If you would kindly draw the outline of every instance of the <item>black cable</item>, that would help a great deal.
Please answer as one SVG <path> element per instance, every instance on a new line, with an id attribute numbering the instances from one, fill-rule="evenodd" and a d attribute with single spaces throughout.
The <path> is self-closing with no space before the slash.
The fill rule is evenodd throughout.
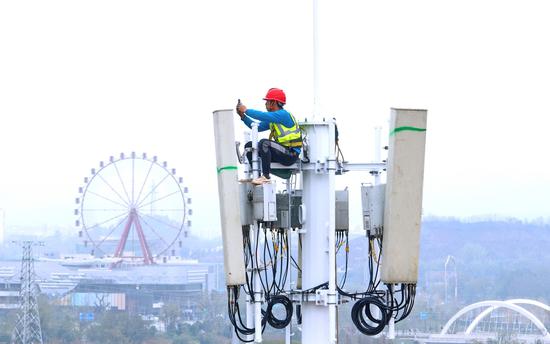
<path id="1" fill-rule="evenodd" d="M 349 237 L 348 232 L 345 232 L 342 236 L 346 235 L 345 236 L 345 245 L 346 243 L 345 252 L 345 266 L 344 275 L 342 279 L 340 284 L 341 284 L 339 288 L 343 289 L 345 285 L 347 279 L 348 271 L 349 250 Z M 344 241 L 342 238 L 342 243 L 343 245 Z"/>
<path id="2" fill-rule="evenodd" d="M 378 277 L 379 273 L 380 261 L 382 254 L 382 244 L 380 238 L 372 243 L 376 242 L 379 248 L 377 257 L 376 262 L 376 269 L 373 274 L 374 265 L 374 261 L 373 256 L 377 253 L 373 251 L 374 247 L 371 247 L 371 241 L 369 239 L 369 258 L 370 274 L 370 278 L 368 290 L 370 292 L 378 290 L 379 285 L 380 281 Z"/>
<path id="3" fill-rule="evenodd" d="M 414 304 L 415 297 L 416 291 L 416 285 L 414 284 L 402 284 L 402 289 L 405 294 L 405 303 L 402 309 L 402 313 L 400 317 L 396 319 L 396 323 L 404 319 L 409 316 L 413 308 Z"/>
<path id="4" fill-rule="evenodd" d="M 293 266 L 300 272 L 302 272 L 301 269 L 298 264 L 292 256 L 290 256 L 291 261 L 293 262 Z"/>
<path id="5" fill-rule="evenodd" d="M 338 155 L 342 157 L 342 162 L 345 162 L 345 159 L 343 154 L 340 148 L 339 144 L 337 144 Z"/>
<path id="6" fill-rule="evenodd" d="M 238 300 L 238 287 L 228 287 L 228 313 L 230 321 L 234 328 L 236 333 L 240 340 L 245 342 L 249 342 L 251 341 L 246 341 L 241 338 L 239 334 L 245 335 L 249 335 L 254 334 L 254 330 L 247 327 L 243 324 L 239 309 Z M 238 324 L 235 318 L 235 314 L 237 314 L 240 324 Z M 235 300 L 232 302 L 231 300 Z"/>
<path id="7" fill-rule="evenodd" d="M 230 321 L 234 328 L 236 334 L 239 340 L 246 343 L 253 342 L 253 340 L 246 340 L 241 337 L 241 335 L 248 336 L 255 334 L 255 328 L 250 328 L 245 325 L 241 317 L 239 303 L 238 305 L 239 292 L 240 286 L 232 286 L 227 288 L 228 290 L 228 313 Z M 261 322 L 262 328 L 262 334 L 265 330 L 267 321 L 266 312 L 262 309 L 262 318 Z M 235 314 L 237 317 L 236 319 Z"/>
<path id="8" fill-rule="evenodd" d="M 255 246 L 256 244 L 255 251 L 255 257 L 256 267 L 258 270 L 257 272 L 259 277 L 260 282 L 265 293 L 266 292 L 267 294 L 267 290 L 266 286 L 263 281 L 262 278 L 261 272 L 259 271 L 258 252 L 259 241 L 260 227 L 258 224 L 258 228 L 256 234 L 256 241 Z"/>
<path id="9" fill-rule="evenodd" d="M 267 322 L 274 328 L 278 329 L 282 329 L 286 327 L 291 321 L 293 314 L 293 307 L 292 302 L 287 296 L 283 295 L 277 295 L 271 297 L 268 301 L 266 313 Z M 273 307 L 278 304 L 282 304 L 285 308 L 286 314 L 284 319 L 280 319 L 276 317 L 273 313 Z"/>
<path id="10" fill-rule="evenodd" d="M 382 289 L 379 277 L 380 271 L 380 264 L 382 253 L 382 238 L 379 236 L 369 236 L 368 247 L 368 269 L 369 275 L 366 282 L 368 282 L 367 291 L 351 293 L 343 290 L 347 275 L 349 255 L 349 238 L 347 233 L 343 232 L 336 232 L 336 252 L 338 253 L 342 245 L 346 243 L 346 262 L 344 274 L 340 281 L 340 285 L 336 285 L 338 293 L 353 300 L 358 300 L 352 308 L 351 316 L 354 324 L 361 333 L 368 335 L 375 335 L 381 332 L 393 317 L 396 323 L 408 317 L 413 309 L 416 291 L 416 284 L 401 284 L 397 287 L 393 284 L 385 284 L 386 288 Z M 379 311 L 376 316 L 372 313 L 377 307 Z M 327 286 L 321 285 L 311 289 L 316 289 Z"/>
<path id="11" fill-rule="evenodd" d="M 352 320 L 357 329 L 363 334 L 371 336 L 378 334 L 383 330 L 387 322 L 387 314 L 385 310 L 385 306 L 378 298 L 372 297 L 366 297 L 356 302 L 352 308 L 351 315 Z M 370 309 L 371 306 L 379 308 L 380 319 L 375 319 L 375 321 L 371 320 L 372 315 Z M 371 325 L 366 321 L 364 315 L 366 314 L 370 321 L 376 325 Z"/>
<path id="12" fill-rule="evenodd" d="M 281 272 L 279 275 L 279 282 L 278 289 L 280 293 L 284 292 L 285 286 L 289 271 L 289 267 L 290 263 L 289 260 L 289 256 L 288 237 L 286 232 L 281 232 L 283 233 L 278 233 L 278 239 L 280 251 L 280 266 Z M 286 259 L 285 259 L 284 255 L 283 250 L 286 251 Z M 283 260 L 286 260 L 285 266 L 283 266 Z M 284 267 L 284 273 L 282 272 Z"/>
<path id="13" fill-rule="evenodd" d="M 285 231 L 283 236 L 284 238 L 284 245 L 286 252 L 286 261 L 285 276 L 283 282 L 283 286 L 287 285 L 286 284 L 287 279 L 289 275 L 290 267 L 290 253 L 291 247 L 290 249 L 289 243 L 288 232 Z"/>
<path id="14" fill-rule="evenodd" d="M 396 313 L 396 319 L 399 312 L 407 308 L 410 301 L 408 294 L 408 288 L 406 288 L 406 284 L 401 284 L 401 290 L 394 292 L 393 289 L 393 285 L 389 284 L 391 285 L 387 285 L 388 292 L 388 296 L 390 301 L 390 306 L 386 308 L 391 311 Z M 401 300 L 398 302 L 396 298 L 395 294 L 401 294 Z"/>
<path id="15" fill-rule="evenodd" d="M 414 304 L 416 292 L 416 284 L 410 284 L 408 285 L 409 291 L 409 307 L 405 312 L 403 315 L 402 319 L 406 318 L 412 311 Z"/>
<path id="16" fill-rule="evenodd" d="M 327 289 L 328 287 L 329 282 L 327 281 L 309 289 L 302 291 L 302 293 L 310 293 L 320 289 Z"/>
<path id="17" fill-rule="evenodd" d="M 265 227 L 264 229 L 264 244 L 263 251 L 264 267 L 265 285 L 268 286 L 266 290 L 264 287 L 264 290 L 266 295 L 266 299 L 271 293 L 271 292 L 274 288 L 275 280 L 276 266 L 273 265 L 273 257 L 270 249 L 268 243 L 267 231 Z M 269 254 L 269 256 L 272 268 L 271 267 L 273 276 L 272 276 L 272 283 L 270 285 L 269 280 L 267 272 L 268 266 L 267 268 L 266 250 Z"/>
<path id="18" fill-rule="evenodd" d="M 253 267 L 253 263 L 251 246 L 250 239 L 250 232 L 246 230 L 243 236 L 245 262 L 245 266 L 248 270 L 249 264 L 251 268 L 250 271 L 245 271 L 245 278 L 246 284 L 245 282 L 246 287 L 243 286 L 245 293 L 250 296 L 252 301 L 254 301 L 253 276 L 254 272 Z M 251 276 L 249 277 L 249 272 Z"/>
<path id="19" fill-rule="evenodd" d="M 273 266 L 276 267 L 279 263 L 278 272 L 279 270 L 278 277 L 278 282 L 276 282 L 277 274 L 274 274 L 273 279 L 275 283 L 276 289 L 277 294 L 284 292 L 284 285 L 282 282 L 284 277 L 283 268 L 283 260 L 282 249 L 283 247 L 281 238 L 282 234 L 277 231 L 276 238 L 276 243 L 274 239 L 274 259 Z M 273 232 L 272 235 L 273 238 Z"/>
<path id="20" fill-rule="evenodd" d="M 283 265 L 282 248 L 280 236 L 280 232 L 277 232 L 276 237 L 272 235 L 274 237 L 273 240 L 274 258 L 273 265 L 279 272 L 277 281 L 277 274 L 274 274 L 273 279 L 276 289 L 276 294 L 284 292 L 284 285 L 282 285 L 282 279 L 284 274 L 283 272 Z M 281 252 L 281 256 L 279 260 L 279 252 Z"/>
<path id="21" fill-rule="evenodd" d="M 250 232 L 248 232 L 247 239 L 247 245 L 249 258 L 251 267 L 250 272 L 250 279 L 248 276 L 248 272 L 245 273 L 247 285 L 249 290 L 249 296 L 251 297 L 251 301 L 254 302 L 255 301 L 254 278 L 254 257 L 252 253 L 252 246 L 250 240 Z"/>

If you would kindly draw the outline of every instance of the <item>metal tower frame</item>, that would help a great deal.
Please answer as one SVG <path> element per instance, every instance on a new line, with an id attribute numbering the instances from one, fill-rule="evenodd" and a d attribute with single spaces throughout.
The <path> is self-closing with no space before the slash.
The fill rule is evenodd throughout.
<path id="1" fill-rule="evenodd" d="M 12 343 L 33 344 L 42 344 L 43 342 L 38 305 L 37 301 L 39 292 L 39 288 L 36 282 L 36 277 L 34 267 L 34 259 L 31 246 L 42 245 L 44 244 L 31 241 L 24 241 L 20 243 L 23 250 L 21 265 L 21 269 L 20 305 L 17 323 L 12 334 Z"/>

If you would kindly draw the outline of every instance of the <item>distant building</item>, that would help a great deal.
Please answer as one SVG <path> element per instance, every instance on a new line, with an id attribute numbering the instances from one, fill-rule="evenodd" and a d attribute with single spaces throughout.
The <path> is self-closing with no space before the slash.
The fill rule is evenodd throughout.
<path id="1" fill-rule="evenodd" d="M 69 262 L 64 258 L 56 260 L 50 259 L 35 261 L 35 269 L 39 286 L 42 293 L 56 299 L 56 303 L 60 305 L 128 311 L 139 314 L 160 314 L 159 304 L 176 304 L 187 310 L 195 309 L 202 294 L 214 290 L 223 290 L 223 265 L 210 263 L 205 264 L 173 257 L 155 265 L 141 266 L 120 265 L 116 268 L 102 264 L 82 268 L 84 259 L 78 258 L 79 263 Z M 18 307 L 20 262 L 16 261 L 0 261 L 0 309 L 13 309 Z"/>
<path id="2" fill-rule="evenodd" d="M 12 266 L 5 267 L 0 265 L 0 309 L 17 309 L 19 306 L 19 295 L 20 285 L 19 278 L 15 278 L 16 274 L 16 269 Z"/>

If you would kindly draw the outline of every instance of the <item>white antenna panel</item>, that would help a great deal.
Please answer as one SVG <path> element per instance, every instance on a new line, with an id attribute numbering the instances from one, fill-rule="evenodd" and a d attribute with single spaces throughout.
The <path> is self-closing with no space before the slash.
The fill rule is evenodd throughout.
<path id="1" fill-rule="evenodd" d="M 391 119 L 386 191 L 384 214 L 383 252 L 382 273 L 381 280 L 386 283 L 416 283 L 418 276 L 418 267 L 423 185 L 427 116 L 427 110 L 399 109 L 392 109 Z"/>
<path id="2" fill-rule="evenodd" d="M 233 120 L 234 116 L 232 110 L 220 110 L 214 112 L 214 125 L 218 186 L 221 220 L 225 269 L 226 285 L 231 286 L 246 284 L 244 260 L 242 228 L 240 220 L 240 212 L 239 187 L 237 181 L 237 159 L 234 148 L 234 141 L 235 143 Z"/>

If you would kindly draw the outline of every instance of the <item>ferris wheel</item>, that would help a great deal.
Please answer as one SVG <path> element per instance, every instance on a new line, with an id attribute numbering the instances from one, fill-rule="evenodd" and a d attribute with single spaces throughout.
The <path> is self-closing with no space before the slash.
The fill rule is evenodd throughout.
<path id="1" fill-rule="evenodd" d="M 77 217 L 76 226 L 80 227 L 79 236 L 83 238 L 85 246 L 93 256 L 104 258 L 114 257 L 122 260 L 146 264 L 154 264 L 159 257 L 175 254 L 176 248 L 182 246 L 182 237 L 186 237 L 190 228 L 191 202 L 187 187 L 183 186 L 183 178 L 177 177 L 175 168 L 169 169 L 167 162 L 159 162 L 156 156 L 149 157 L 144 153 L 138 157 L 133 151 L 128 157 L 123 153 L 118 157 L 111 156 L 107 162 L 100 161 L 99 168 L 92 168 L 90 177 L 84 177 L 84 185 L 78 189 L 80 195 L 76 199 L 77 207 L 74 212 Z"/>

